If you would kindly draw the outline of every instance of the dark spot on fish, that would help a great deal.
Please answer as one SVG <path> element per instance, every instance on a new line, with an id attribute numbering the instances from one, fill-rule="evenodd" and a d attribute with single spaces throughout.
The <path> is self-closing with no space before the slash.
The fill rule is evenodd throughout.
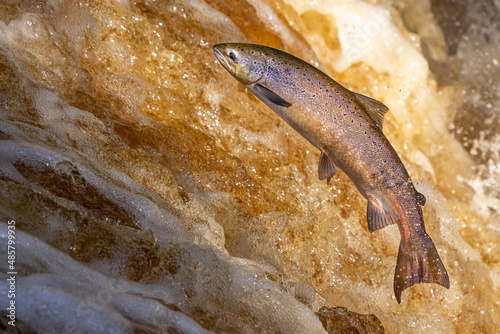
<path id="1" fill-rule="evenodd" d="M 306 74 L 306 73 L 304 73 L 303 75 L 305 78 Z"/>
<path id="2" fill-rule="evenodd" d="M 388 161 L 384 160 L 382 161 L 385 163 Z"/>
<path id="3" fill-rule="evenodd" d="M 360 123 L 360 127 L 362 127 L 362 123 Z"/>
<path id="4" fill-rule="evenodd" d="M 324 88 L 320 87 L 320 91 L 321 90 Z"/>
<path id="5" fill-rule="evenodd" d="M 354 120 L 351 120 L 351 123 L 354 123 Z"/>
<path id="6" fill-rule="evenodd" d="M 329 92 L 328 88 L 327 90 L 326 88 L 326 92 Z"/>
<path id="7" fill-rule="evenodd" d="M 347 116 L 346 112 L 345 114 L 344 112 L 344 116 Z M 339 105 L 339 107 L 340 107 L 340 106 Z"/>
<path id="8" fill-rule="evenodd" d="M 308 78 L 307 81 L 310 82 L 310 78 Z"/>

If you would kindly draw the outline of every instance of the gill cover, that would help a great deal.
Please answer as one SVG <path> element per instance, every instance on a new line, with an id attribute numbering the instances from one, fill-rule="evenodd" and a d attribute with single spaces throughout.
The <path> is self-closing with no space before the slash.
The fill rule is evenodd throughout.
<path id="1" fill-rule="evenodd" d="M 267 63 L 264 55 L 259 52 L 241 44 L 225 43 L 227 44 L 218 44 L 213 47 L 215 55 L 223 67 L 235 78 L 244 85 L 248 85 L 256 83 L 265 75 L 267 67 Z"/>

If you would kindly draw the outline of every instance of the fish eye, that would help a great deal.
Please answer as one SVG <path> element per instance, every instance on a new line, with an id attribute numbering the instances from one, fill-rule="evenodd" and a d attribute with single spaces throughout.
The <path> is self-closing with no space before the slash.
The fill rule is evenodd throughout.
<path id="1" fill-rule="evenodd" d="M 233 61 L 237 60 L 236 59 L 236 54 L 232 51 L 230 51 L 228 57 L 229 55 L 229 58 Z"/>

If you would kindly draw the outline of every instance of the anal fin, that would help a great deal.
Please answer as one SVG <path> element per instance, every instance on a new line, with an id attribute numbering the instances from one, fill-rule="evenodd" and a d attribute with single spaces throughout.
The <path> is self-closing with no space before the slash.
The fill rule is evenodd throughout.
<path id="1" fill-rule="evenodd" d="M 323 152 L 321 152 L 321 154 L 318 167 L 318 171 L 319 179 L 322 180 L 327 179 L 327 184 L 329 183 L 331 179 L 335 174 L 337 170 L 337 168 L 335 164 L 328 156 L 328 155 Z"/>
<path id="2" fill-rule="evenodd" d="M 372 232 L 383 228 L 389 225 L 396 223 L 396 218 L 393 213 L 389 210 L 385 208 L 382 202 L 376 199 L 368 199 L 367 215 L 367 219 L 369 231 Z"/>

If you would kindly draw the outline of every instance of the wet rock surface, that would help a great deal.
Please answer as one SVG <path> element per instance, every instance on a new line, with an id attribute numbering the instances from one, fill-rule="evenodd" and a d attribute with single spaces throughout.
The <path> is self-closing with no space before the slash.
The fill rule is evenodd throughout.
<path id="1" fill-rule="evenodd" d="M 324 327 L 329 334 L 340 334 L 344 333 L 361 334 L 375 333 L 380 334 L 384 333 L 384 329 L 379 319 L 374 315 L 363 315 L 348 311 L 345 307 L 322 307 L 317 313 Z"/>

